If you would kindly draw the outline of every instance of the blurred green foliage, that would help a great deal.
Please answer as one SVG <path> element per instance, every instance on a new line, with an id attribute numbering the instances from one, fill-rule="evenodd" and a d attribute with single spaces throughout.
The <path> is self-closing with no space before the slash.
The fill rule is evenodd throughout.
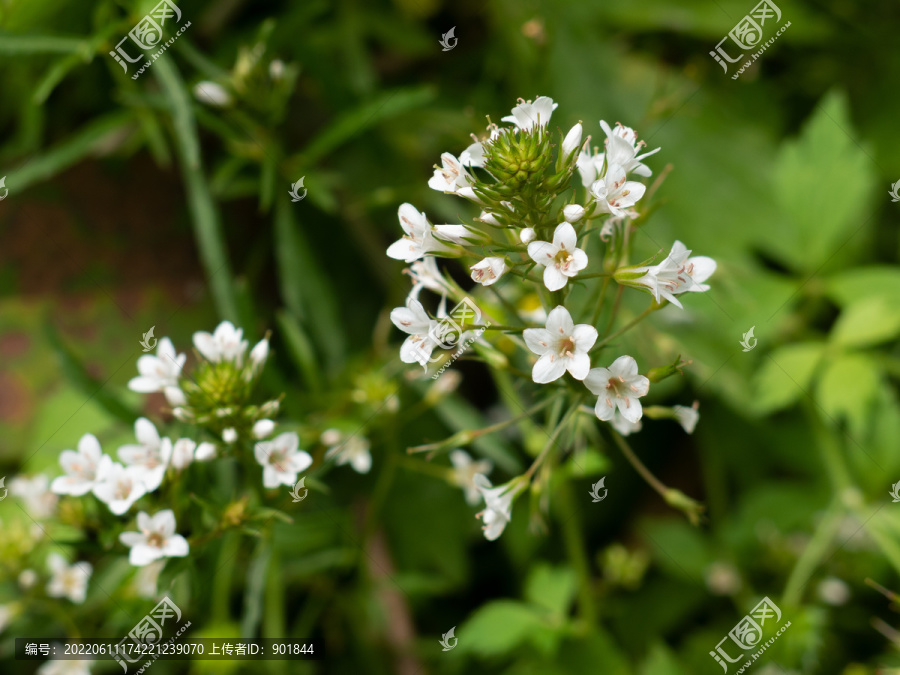
<path id="1" fill-rule="evenodd" d="M 546 0 L 443 3 L 436 0 L 267 2 L 184 0 L 177 3 L 192 26 L 136 81 L 107 54 L 156 1 L 6 0 L 0 3 L 0 162 L 10 196 L 0 204 L 0 352 L 4 353 L 3 386 L 24 408 L 3 400 L 2 459 L 6 473 L 54 471 L 58 452 L 91 431 L 110 444 L 127 439 L 139 398 L 126 390 L 140 333 L 153 323 L 180 343 L 226 317 L 253 333 L 272 330 L 276 359 L 265 376 L 271 393 L 286 391 L 284 414 L 300 425 L 362 427 L 372 439 L 376 466 L 368 476 L 333 470 L 291 525 L 277 523 L 271 543 L 231 533 L 219 542 L 219 560 L 193 561 L 172 588 L 200 635 L 283 635 L 318 638 L 327 656 L 319 663 L 158 662 L 154 672 L 366 672 L 643 673 L 656 675 L 719 672 L 708 653 L 764 594 L 777 601 L 792 625 L 754 666 L 759 673 L 863 673 L 900 662 L 870 619 L 892 621 L 886 600 L 863 582 L 868 576 L 896 589 L 900 572 L 900 517 L 887 492 L 899 479 L 900 275 L 896 209 L 886 192 L 900 174 L 897 5 L 886 0 L 778 2 L 791 27 L 735 82 L 707 55 L 753 2 Z M 410 465 L 404 448 L 488 423 L 505 393 L 475 363 L 454 365 L 465 377 L 460 391 L 423 408 L 423 388 L 404 377 L 384 309 L 399 305 L 409 288 L 383 250 L 397 235 L 396 206 L 409 200 L 440 223 L 458 216 L 425 182 L 441 151 L 460 152 L 489 115 L 496 121 L 521 97 L 543 94 L 562 104 L 552 123 L 565 130 L 580 119 L 599 145 L 599 118 L 635 127 L 671 169 L 658 192 L 664 202 L 637 240 L 640 259 L 679 240 L 720 263 L 710 291 L 680 315 L 661 312 L 630 337 L 628 353 L 680 355 L 692 365 L 651 391 L 650 403 L 700 399 L 701 423 L 690 438 L 666 424 L 651 426 L 634 439 L 637 451 L 654 472 L 708 504 L 708 522 L 694 529 L 668 510 L 612 448 L 590 448 L 590 469 L 550 496 L 549 533 L 533 533 L 523 508 L 497 543 L 486 543 L 458 490 Z M 148 608 L 143 600 L 115 595 L 128 609 L 113 610 L 102 591 L 130 572 L 121 558 L 96 573 L 84 615 L 100 636 L 117 635 Z M 16 626 L 19 635 L 60 635 L 68 630 L 67 608 L 31 599 L 34 618 Z M 578 562 L 565 528 L 574 526 L 587 552 L 597 617 L 576 614 Z M 534 446 L 524 432 L 481 438 L 472 450 L 493 458 L 501 475 L 516 469 L 512 445 Z M 214 81 L 231 95 L 232 106 L 211 107 L 191 93 L 199 81 Z M 844 606 L 818 592 L 827 577 L 843 579 L 851 595 Z M 589 483 L 608 473 L 609 498 L 597 506 L 586 500 Z M 8 547 L 20 516 L 7 500 L 0 514 Z M 9 654 L 14 635 L 0 635 L 4 672 L 26 672 Z M 18 596 L 8 557 L 0 600 Z M 308 197 L 292 204 L 285 192 L 303 175 Z M 458 647 L 442 653 L 437 639 L 457 625 Z M 437 39 L 455 25 L 458 47 L 442 53 Z M 752 325 L 759 345 L 745 354 L 738 341 Z M 205 291 L 166 292 L 168 285 L 195 285 L 202 277 Z M 574 522 L 556 512 L 569 499 Z"/>

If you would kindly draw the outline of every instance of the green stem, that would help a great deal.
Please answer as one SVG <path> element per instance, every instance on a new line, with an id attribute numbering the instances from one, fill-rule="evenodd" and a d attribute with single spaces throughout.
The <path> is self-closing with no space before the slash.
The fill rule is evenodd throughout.
<path id="1" fill-rule="evenodd" d="M 617 331 L 607 336 L 593 347 L 591 351 L 595 351 L 600 349 L 611 341 L 629 330 L 636 325 L 654 311 L 660 307 L 654 303 L 643 312 Z"/>
<path id="2" fill-rule="evenodd" d="M 568 556 L 575 571 L 578 582 L 578 604 L 580 617 L 589 628 L 596 624 L 597 613 L 594 599 L 589 558 L 582 535 L 579 513 L 572 495 L 572 489 L 568 481 L 563 480 L 557 492 L 562 522 L 562 533 Z"/>
<path id="3" fill-rule="evenodd" d="M 530 480 L 536 470 L 544 461 L 555 444 L 557 439 L 562 432 L 573 415 L 578 411 L 581 401 L 581 397 L 579 397 L 570 408 L 556 426 L 555 430 L 549 438 L 543 449 L 523 476 L 525 478 Z"/>
<path id="4" fill-rule="evenodd" d="M 590 325 L 596 325 L 599 319 L 605 301 L 607 288 L 611 280 L 611 277 L 605 277 L 599 291 L 598 297 L 594 298 L 595 309 L 590 322 Z"/>
<path id="5" fill-rule="evenodd" d="M 843 510 L 836 500 L 829 508 L 825 516 L 818 526 L 812 538 L 808 543 L 794 565 L 786 583 L 783 598 L 785 605 L 789 607 L 795 607 L 799 605 L 803 590 L 815 570 L 822 561 L 839 528 Z"/>

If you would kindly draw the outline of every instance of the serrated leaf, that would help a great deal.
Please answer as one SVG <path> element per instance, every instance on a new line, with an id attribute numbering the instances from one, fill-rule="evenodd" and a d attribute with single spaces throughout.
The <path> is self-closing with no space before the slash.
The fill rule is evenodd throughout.
<path id="1" fill-rule="evenodd" d="M 546 564 L 539 564 L 530 574 L 526 583 L 525 592 L 525 599 L 531 603 L 547 610 L 556 617 L 563 617 L 567 613 L 575 594 L 576 588 L 576 579 L 574 571 L 566 567 L 556 567 Z"/>
<path id="2" fill-rule="evenodd" d="M 883 296 L 865 297 L 850 305 L 842 312 L 832 330 L 830 337 L 833 342 L 839 345 L 860 347 L 874 345 L 891 339 L 900 333 L 900 307 L 895 299 L 889 299 Z"/>
<path id="3" fill-rule="evenodd" d="M 522 643 L 528 640 L 536 632 L 545 628 L 545 624 L 531 607 L 523 603 L 510 600 L 500 600 L 487 603 L 475 611 L 472 615 L 459 629 L 458 644 L 460 651 L 486 656 L 506 654 Z"/>
<path id="4" fill-rule="evenodd" d="M 755 405 L 758 412 L 768 413 L 788 407 L 804 396 L 804 391 L 808 389 L 815 370 L 824 352 L 825 345 L 821 343 L 800 343 L 781 347 L 773 351 L 756 373 L 753 384 Z"/>
<path id="5" fill-rule="evenodd" d="M 874 360 L 864 354 L 844 354 L 827 364 L 816 389 L 816 400 L 826 413 L 836 420 L 845 419 L 849 420 L 853 428 L 858 430 L 866 425 L 871 404 L 878 392 L 880 377 L 878 365 Z"/>
<path id="6" fill-rule="evenodd" d="M 795 269 L 810 272 L 816 270 L 839 250 L 867 221 L 869 208 L 866 204 L 874 186 L 875 168 L 871 159 L 856 141 L 845 97 L 833 92 L 818 105 L 810 120 L 806 122 L 798 139 L 786 143 L 779 153 L 773 174 L 773 185 L 777 199 L 787 217 L 787 226 L 779 230 L 779 237 L 770 240 L 769 245 L 780 258 Z"/>
<path id="7" fill-rule="evenodd" d="M 844 306 L 854 303 L 860 298 L 876 296 L 900 297 L 900 268 L 893 266 L 870 266 L 846 270 L 832 276 L 826 282 L 826 294 L 839 304 Z"/>

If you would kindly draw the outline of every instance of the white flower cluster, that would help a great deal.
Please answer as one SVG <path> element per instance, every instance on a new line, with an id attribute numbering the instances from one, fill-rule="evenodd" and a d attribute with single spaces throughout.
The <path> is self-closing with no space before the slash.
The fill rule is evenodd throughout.
<path id="1" fill-rule="evenodd" d="M 470 223 L 432 225 L 426 215 L 410 204 L 401 205 L 398 216 L 404 235 L 387 249 L 387 256 L 411 264 L 407 271 L 414 283 L 404 305 L 391 311 L 392 322 L 408 335 L 399 352 L 402 362 L 426 364 L 435 348 L 447 348 L 441 339 L 448 295 L 460 301 L 467 294 L 437 267 L 436 258 L 476 258 L 469 268 L 472 281 L 485 287 L 513 278 L 505 298 L 522 298 L 521 286 L 539 283 L 546 325 L 521 329 L 525 347 L 538 357 L 532 368 L 533 383 L 551 384 L 568 373 L 597 397 L 594 414 L 625 436 L 640 429 L 643 409 L 640 399 L 648 394 L 651 378 L 640 374 L 635 358 L 624 353 L 606 367 L 591 367 L 591 350 L 603 346 L 597 328 L 588 323 L 575 323 L 565 303 L 573 282 L 600 278 L 653 295 L 655 309 L 669 303 L 681 308 L 680 294 L 709 290 L 705 282 L 717 268 L 714 259 L 694 255 L 678 240 L 662 262 L 609 268 L 624 254 L 621 242 L 610 242 L 618 224 L 628 226 L 639 214 L 634 207 L 645 196 L 646 185 L 630 177 L 648 177 L 653 174 L 644 161 L 661 149 L 641 152 L 645 144 L 631 127 L 599 121 L 605 136 L 603 147 L 591 150 L 580 122 L 563 135 L 555 159 L 547 128 L 557 104 L 545 96 L 532 101 L 521 100 L 503 120 L 511 126 L 489 125 L 486 139 L 475 139 L 459 156 L 444 152 L 428 187 L 479 205 L 482 213 Z M 481 493 L 488 507 L 482 514 L 488 539 L 497 538 L 508 520 L 513 498 L 520 490 L 513 484 L 493 488 L 483 474 L 474 474 L 464 481 L 469 496 Z M 418 298 L 423 287 L 442 296 L 436 317 L 430 316 Z M 695 407 L 665 412 L 692 432 L 697 415 Z M 606 245 L 604 261 L 590 261 L 587 253 Z M 557 206 L 564 193 L 577 195 L 582 188 L 583 199 Z M 458 323 L 454 327 L 462 335 L 475 324 Z M 520 322 L 534 316 L 518 310 L 513 320 Z M 580 177 L 580 187 L 570 187 L 576 174 Z M 535 267 L 542 274 L 538 279 L 530 274 Z"/>

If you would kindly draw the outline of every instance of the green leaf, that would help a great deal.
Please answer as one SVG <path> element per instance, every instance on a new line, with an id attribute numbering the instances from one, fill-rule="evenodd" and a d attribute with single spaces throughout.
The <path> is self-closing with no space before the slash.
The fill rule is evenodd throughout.
<path id="1" fill-rule="evenodd" d="M 545 627 L 544 623 L 532 608 L 520 602 L 509 600 L 491 601 L 477 609 L 461 627 L 458 633 L 460 651 L 485 656 L 490 656 L 506 654 L 530 638 L 534 634 Z"/>
<path id="2" fill-rule="evenodd" d="M 865 297 L 850 305 L 842 312 L 832 330 L 829 338 L 835 343 L 842 346 L 864 347 L 877 344 L 894 338 L 900 331 L 900 308 L 895 297 L 876 296 Z"/>
<path id="3" fill-rule="evenodd" d="M 433 89 L 424 85 L 384 92 L 375 99 L 339 116 L 330 126 L 321 133 L 303 150 L 302 155 L 304 164 L 311 165 L 341 145 L 361 134 L 370 127 L 385 119 L 414 108 L 424 105 L 433 99 L 434 95 Z"/>
<path id="4" fill-rule="evenodd" d="M 321 391 L 321 379 L 314 349 L 306 334 L 302 329 L 295 317 L 287 312 L 281 311 L 276 314 L 281 336 L 285 341 L 289 354 L 305 379 L 307 387 L 314 392 Z"/>
<path id="5" fill-rule="evenodd" d="M 237 322 L 239 314 L 230 265 L 219 215 L 201 166 L 196 124 L 183 80 L 170 59 L 164 58 L 155 62 L 153 71 L 168 100 L 173 118 L 178 155 L 185 178 L 195 235 L 208 282 L 211 287 L 217 310 L 221 318 Z"/>
<path id="6" fill-rule="evenodd" d="M 826 294 L 843 307 L 853 303 L 861 298 L 875 296 L 887 296 L 893 298 L 900 298 L 900 269 L 894 266 L 867 266 L 842 271 L 830 277 L 826 282 Z"/>
<path id="7" fill-rule="evenodd" d="M 525 588 L 525 598 L 531 603 L 547 610 L 556 617 L 561 618 L 567 614 L 576 590 L 576 577 L 574 571 L 566 567 L 555 567 L 543 563 L 536 566 L 529 576 Z"/>
<path id="8" fill-rule="evenodd" d="M 845 97 L 833 92 L 818 105 L 812 117 L 805 125 L 798 139 L 782 146 L 773 175 L 775 194 L 788 218 L 778 237 L 770 240 L 769 245 L 787 264 L 796 269 L 809 272 L 815 271 L 845 245 L 851 237 L 862 243 L 863 238 L 855 234 L 868 220 L 870 197 L 874 184 L 875 170 L 873 161 L 856 141 Z"/>
<path id="9" fill-rule="evenodd" d="M 106 143 L 110 137 L 119 134 L 134 121 L 131 112 L 118 112 L 97 118 L 77 132 L 71 135 L 68 140 L 56 146 L 44 154 L 35 156 L 20 168 L 10 171 L 7 186 L 11 191 L 21 191 L 33 184 L 47 179 L 59 173 L 80 161 Z"/>
<path id="10" fill-rule="evenodd" d="M 640 675 L 685 675 L 685 671 L 679 666 L 678 660 L 675 656 L 664 643 L 658 642 L 653 644 L 647 657 L 643 663 L 640 670 Z"/>
<path id="11" fill-rule="evenodd" d="M 17 35 L 5 32 L 0 32 L 0 55 L 8 56 L 12 55 L 58 53 L 78 53 L 85 57 L 90 57 L 90 41 L 79 37 L 70 37 L 43 35 Z"/>
<path id="12" fill-rule="evenodd" d="M 97 380 L 90 375 L 71 350 L 65 345 L 53 324 L 48 321 L 45 325 L 45 333 L 47 341 L 55 351 L 61 363 L 63 372 L 70 382 L 115 417 L 129 424 L 133 423 L 140 414 L 136 411 L 130 408 L 113 395 L 104 387 L 104 383 Z"/>
<path id="13" fill-rule="evenodd" d="M 260 538 L 247 569 L 246 588 L 244 598 L 244 607 L 241 622 L 241 637 L 246 639 L 255 638 L 262 618 L 267 575 L 272 554 L 272 548 L 268 538 Z"/>
<path id="14" fill-rule="evenodd" d="M 756 373 L 753 382 L 754 396 L 756 411 L 762 413 L 770 413 L 790 406 L 800 399 L 808 388 L 825 348 L 824 343 L 810 342 L 782 346 L 770 353 Z"/>
<path id="15" fill-rule="evenodd" d="M 338 305 L 333 289 L 294 216 L 291 205 L 286 196 L 280 195 L 277 199 L 274 223 L 275 240 L 274 244 L 282 296 L 288 309 L 294 314 L 314 339 L 321 353 L 325 355 L 329 366 L 335 367 L 342 359 L 345 351 L 344 329 L 339 316 Z"/>
<path id="16" fill-rule="evenodd" d="M 854 430 L 860 430 L 866 426 L 871 405 L 878 393 L 880 375 L 877 363 L 865 354 L 845 354 L 838 357 L 826 366 L 816 389 L 816 400 L 828 415 L 836 419 L 848 418 Z"/>

